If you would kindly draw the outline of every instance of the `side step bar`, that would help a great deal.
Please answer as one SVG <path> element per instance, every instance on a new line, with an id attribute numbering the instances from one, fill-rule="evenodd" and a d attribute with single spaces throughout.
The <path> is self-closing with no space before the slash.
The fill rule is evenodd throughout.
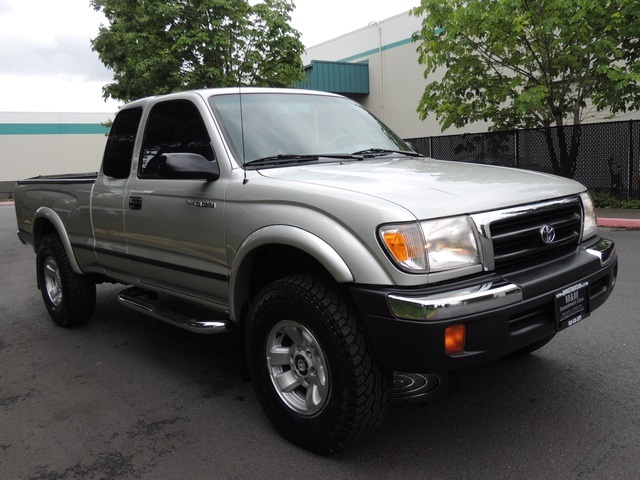
<path id="1" fill-rule="evenodd" d="M 137 287 L 131 287 L 119 293 L 118 298 L 119 303 L 134 310 L 183 329 L 202 334 L 223 333 L 235 327 L 228 319 L 217 319 L 207 317 L 214 316 L 214 312 L 198 306 L 173 300 L 173 305 L 162 304 L 157 293 Z M 178 308 L 188 313 L 181 313 L 177 311 Z M 190 310 L 198 311 L 196 313 L 190 312 Z"/>

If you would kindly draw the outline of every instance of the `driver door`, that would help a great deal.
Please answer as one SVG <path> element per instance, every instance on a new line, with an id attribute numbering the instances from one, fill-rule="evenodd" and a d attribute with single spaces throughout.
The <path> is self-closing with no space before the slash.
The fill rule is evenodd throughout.
<path id="1" fill-rule="evenodd" d="M 140 284 L 221 305 L 227 305 L 228 272 L 224 236 L 224 196 L 226 182 L 222 180 L 203 180 L 168 178 L 158 173 L 159 158 L 166 153 L 197 153 L 213 163 L 215 158 L 208 132 L 198 107 L 188 99 L 159 102 L 153 106 L 147 119 L 137 172 L 129 181 L 124 215 L 130 265 Z"/>

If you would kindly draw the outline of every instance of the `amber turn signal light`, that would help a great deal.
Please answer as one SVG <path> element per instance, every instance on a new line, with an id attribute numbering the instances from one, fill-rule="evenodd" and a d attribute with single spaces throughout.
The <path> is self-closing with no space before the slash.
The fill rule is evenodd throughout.
<path id="1" fill-rule="evenodd" d="M 463 324 L 458 324 L 447 327 L 445 331 L 445 350 L 447 354 L 454 354 L 463 352 L 465 348 L 466 340 L 466 326 Z"/>
<path id="2" fill-rule="evenodd" d="M 408 248 L 406 244 L 405 237 L 401 233 L 395 232 L 386 232 L 383 236 L 385 242 L 390 251 L 397 261 L 406 261 L 409 257 Z"/>

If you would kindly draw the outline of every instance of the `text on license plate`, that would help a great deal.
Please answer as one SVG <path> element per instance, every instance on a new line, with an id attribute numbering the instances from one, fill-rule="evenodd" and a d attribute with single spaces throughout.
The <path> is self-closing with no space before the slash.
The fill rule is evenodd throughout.
<path id="1" fill-rule="evenodd" d="M 589 316 L 589 301 L 588 282 L 582 282 L 566 288 L 561 291 L 556 293 L 555 297 L 556 315 L 556 321 L 557 329 L 560 330 L 571 326 Z"/>

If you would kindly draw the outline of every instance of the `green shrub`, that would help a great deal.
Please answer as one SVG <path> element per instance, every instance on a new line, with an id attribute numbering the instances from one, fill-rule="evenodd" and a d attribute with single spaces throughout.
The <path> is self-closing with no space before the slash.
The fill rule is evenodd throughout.
<path id="1" fill-rule="evenodd" d="M 613 197 L 606 193 L 601 191 L 591 191 L 591 192 L 596 208 L 609 209 L 640 209 L 640 199 L 620 199 Z"/>

